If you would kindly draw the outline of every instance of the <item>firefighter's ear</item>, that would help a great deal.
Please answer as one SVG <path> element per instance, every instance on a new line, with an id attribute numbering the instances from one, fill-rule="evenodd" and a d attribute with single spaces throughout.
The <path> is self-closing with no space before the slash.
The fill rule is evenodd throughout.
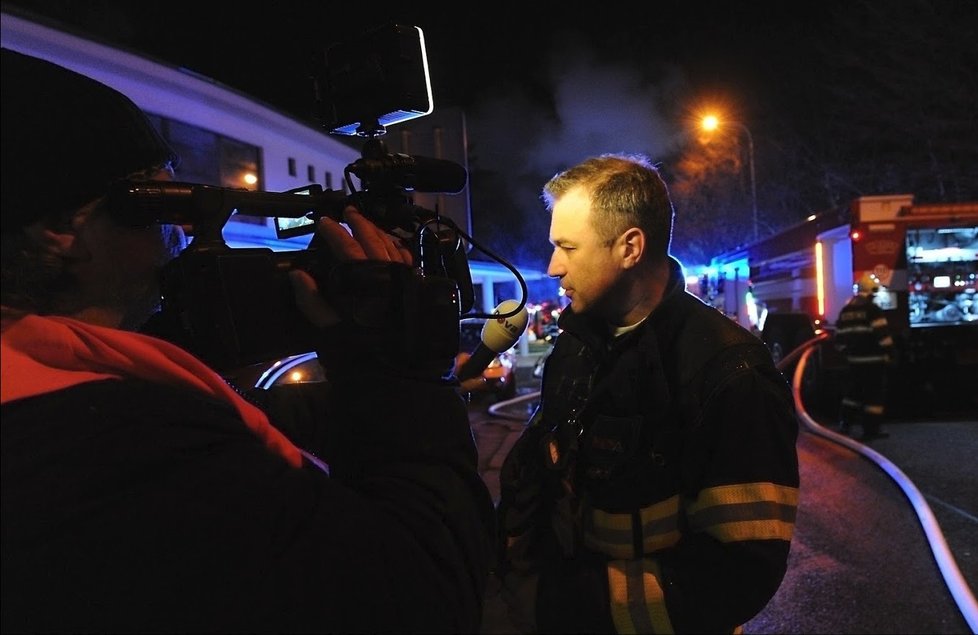
<path id="1" fill-rule="evenodd" d="M 628 269 L 633 267 L 641 261 L 646 248 L 646 238 L 644 232 L 640 229 L 633 226 L 620 235 L 616 242 L 616 246 L 619 250 L 623 268 Z"/>

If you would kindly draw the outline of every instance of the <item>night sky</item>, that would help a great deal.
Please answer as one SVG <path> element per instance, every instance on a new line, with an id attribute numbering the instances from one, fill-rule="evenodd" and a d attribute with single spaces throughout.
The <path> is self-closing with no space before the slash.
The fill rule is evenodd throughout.
<path id="1" fill-rule="evenodd" d="M 674 72 L 703 90 L 738 92 L 748 108 L 763 98 L 772 78 L 791 76 L 794 68 L 803 67 L 814 42 L 826 36 L 826 3 L 697 1 L 693 2 L 670 0 L 650 4 L 656 8 L 637 13 L 631 3 L 610 4 L 611 10 L 590 9 L 570 11 L 554 3 L 513 3 L 518 10 L 479 11 L 477 5 L 459 3 L 455 8 L 435 10 L 432 3 L 327 2 L 290 1 L 244 10 L 244 3 L 171 1 L 154 6 L 122 1 L 50 0 L 9 0 L 4 6 L 19 6 L 116 43 L 206 75 L 297 114 L 304 115 L 309 107 L 308 60 L 330 45 L 390 20 L 422 27 L 427 39 L 436 103 L 472 107 L 490 98 L 516 93 L 535 103 L 552 102 L 555 82 L 571 68 L 585 64 L 602 71 L 638 72 L 648 84 L 675 81 Z"/>
<path id="2" fill-rule="evenodd" d="M 46 15 L 103 40 L 196 72 L 254 96 L 299 118 L 312 119 L 314 105 L 309 78 L 311 62 L 330 45 L 389 21 L 420 26 L 425 32 L 436 108 L 457 105 L 465 110 L 469 139 L 470 162 L 474 220 L 489 207 L 493 216 L 515 214 L 522 219 L 525 241 L 496 238 L 493 246 L 511 258 L 541 267 L 540 254 L 546 254 L 547 220 L 538 199 L 541 186 L 553 173 L 589 155 L 609 151 L 642 152 L 663 163 L 666 175 L 690 139 L 690 126 L 703 103 L 720 104 L 735 118 L 749 126 L 757 143 L 760 197 L 769 196 L 772 177 L 765 176 L 779 160 L 770 149 L 788 138 L 786 129 L 818 138 L 816 127 L 828 120 L 831 96 L 816 88 L 823 56 L 837 48 L 864 53 L 851 34 L 874 26 L 874 13 L 907 6 L 905 22 L 913 29 L 914 12 L 940 6 L 940 19 L 959 29 L 971 19 L 978 25 L 978 3 L 961 0 L 888 0 L 768 1 L 664 0 L 651 3 L 595 3 L 571 10 L 566 3 L 493 3 L 461 3 L 436 11 L 427 3 L 325 2 L 234 3 L 180 0 L 158 4 L 75 0 L 5 0 L 4 7 L 17 6 Z"/>

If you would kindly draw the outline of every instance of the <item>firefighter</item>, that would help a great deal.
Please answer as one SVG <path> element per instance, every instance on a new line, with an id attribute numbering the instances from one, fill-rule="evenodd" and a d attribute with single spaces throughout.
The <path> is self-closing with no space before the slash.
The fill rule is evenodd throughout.
<path id="1" fill-rule="evenodd" d="M 878 277 L 867 272 L 858 277 L 854 284 L 854 295 L 840 311 L 835 336 L 835 346 L 844 356 L 847 362 L 847 374 L 840 412 L 840 430 L 848 434 L 855 423 L 862 427 L 861 440 L 870 440 L 889 436 L 880 430 L 884 419 L 888 370 L 895 362 L 894 340 L 884 311 L 873 300 L 880 287 Z"/>
<path id="2" fill-rule="evenodd" d="M 555 176 L 544 187 L 544 200 L 551 215 L 550 240 L 554 247 L 547 274 L 559 279 L 570 303 L 559 316 L 560 333 L 545 366 L 540 404 L 500 469 L 500 557 L 495 571 L 510 620 L 521 632 L 566 633 L 733 633 L 763 609 L 776 592 L 785 573 L 798 499 L 797 421 L 790 389 L 761 340 L 686 291 L 681 264 L 668 254 L 674 213 L 665 182 L 647 156 L 609 154 L 591 158 Z"/>

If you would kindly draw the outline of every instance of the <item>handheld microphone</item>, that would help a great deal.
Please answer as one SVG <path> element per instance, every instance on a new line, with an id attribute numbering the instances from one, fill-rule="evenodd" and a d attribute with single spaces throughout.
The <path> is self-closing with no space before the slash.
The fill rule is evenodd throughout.
<path id="1" fill-rule="evenodd" d="M 458 379 L 462 381 L 476 377 L 488 366 L 496 355 L 514 346 L 526 328 L 528 320 L 528 312 L 525 306 L 517 314 L 507 318 L 492 318 L 486 321 L 481 334 L 481 341 L 474 350 L 471 355 L 462 365 L 456 374 Z M 511 312 L 519 306 L 519 302 L 515 300 L 504 300 L 493 311 L 494 315 Z"/>
<path id="2" fill-rule="evenodd" d="M 361 158 L 350 165 L 347 169 L 363 181 L 391 182 L 406 189 L 421 192 L 444 193 L 458 193 L 465 187 L 467 180 L 467 173 L 464 167 L 452 161 L 397 153 L 374 158 Z"/>

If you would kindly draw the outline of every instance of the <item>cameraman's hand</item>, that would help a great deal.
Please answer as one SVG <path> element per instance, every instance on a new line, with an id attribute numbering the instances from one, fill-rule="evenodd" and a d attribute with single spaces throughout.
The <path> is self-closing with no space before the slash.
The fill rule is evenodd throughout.
<path id="1" fill-rule="evenodd" d="M 346 262 L 371 260 L 404 264 L 410 266 L 414 263 L 411 251 L 397 238 L 380 229 L 351 205 L 344 210 L 344 219 L 350 228 L 350 232 L 334 220 L 324 217 L 318 221 L 317 236 L 327 248 L 334 262 Z M 319 329 L 337 324 L 341 319 L 340 314 L 324 298 L 315 279 L 308 272 L 297 269 L 289 272 L 298 307 L 305 317 Z"/>
<path id="2" fill-rule="evenodd" d="M 351 206 L 343 213 L 350 232 L 334 221 L 322 218 L 314 240 L 322 267 L 315 273 L 296 271 L 291 274 L 298 310 L 319 330 L 316 350 L 323 368 L 343 368 L 348 374 L 353 368 L 423 379 L 443 379 L 449 377 L 459 348 L 457 284 L 451 279 L 420 275 L 413 265 L 413 252 L 396 237 L 385 232 Z"/>

